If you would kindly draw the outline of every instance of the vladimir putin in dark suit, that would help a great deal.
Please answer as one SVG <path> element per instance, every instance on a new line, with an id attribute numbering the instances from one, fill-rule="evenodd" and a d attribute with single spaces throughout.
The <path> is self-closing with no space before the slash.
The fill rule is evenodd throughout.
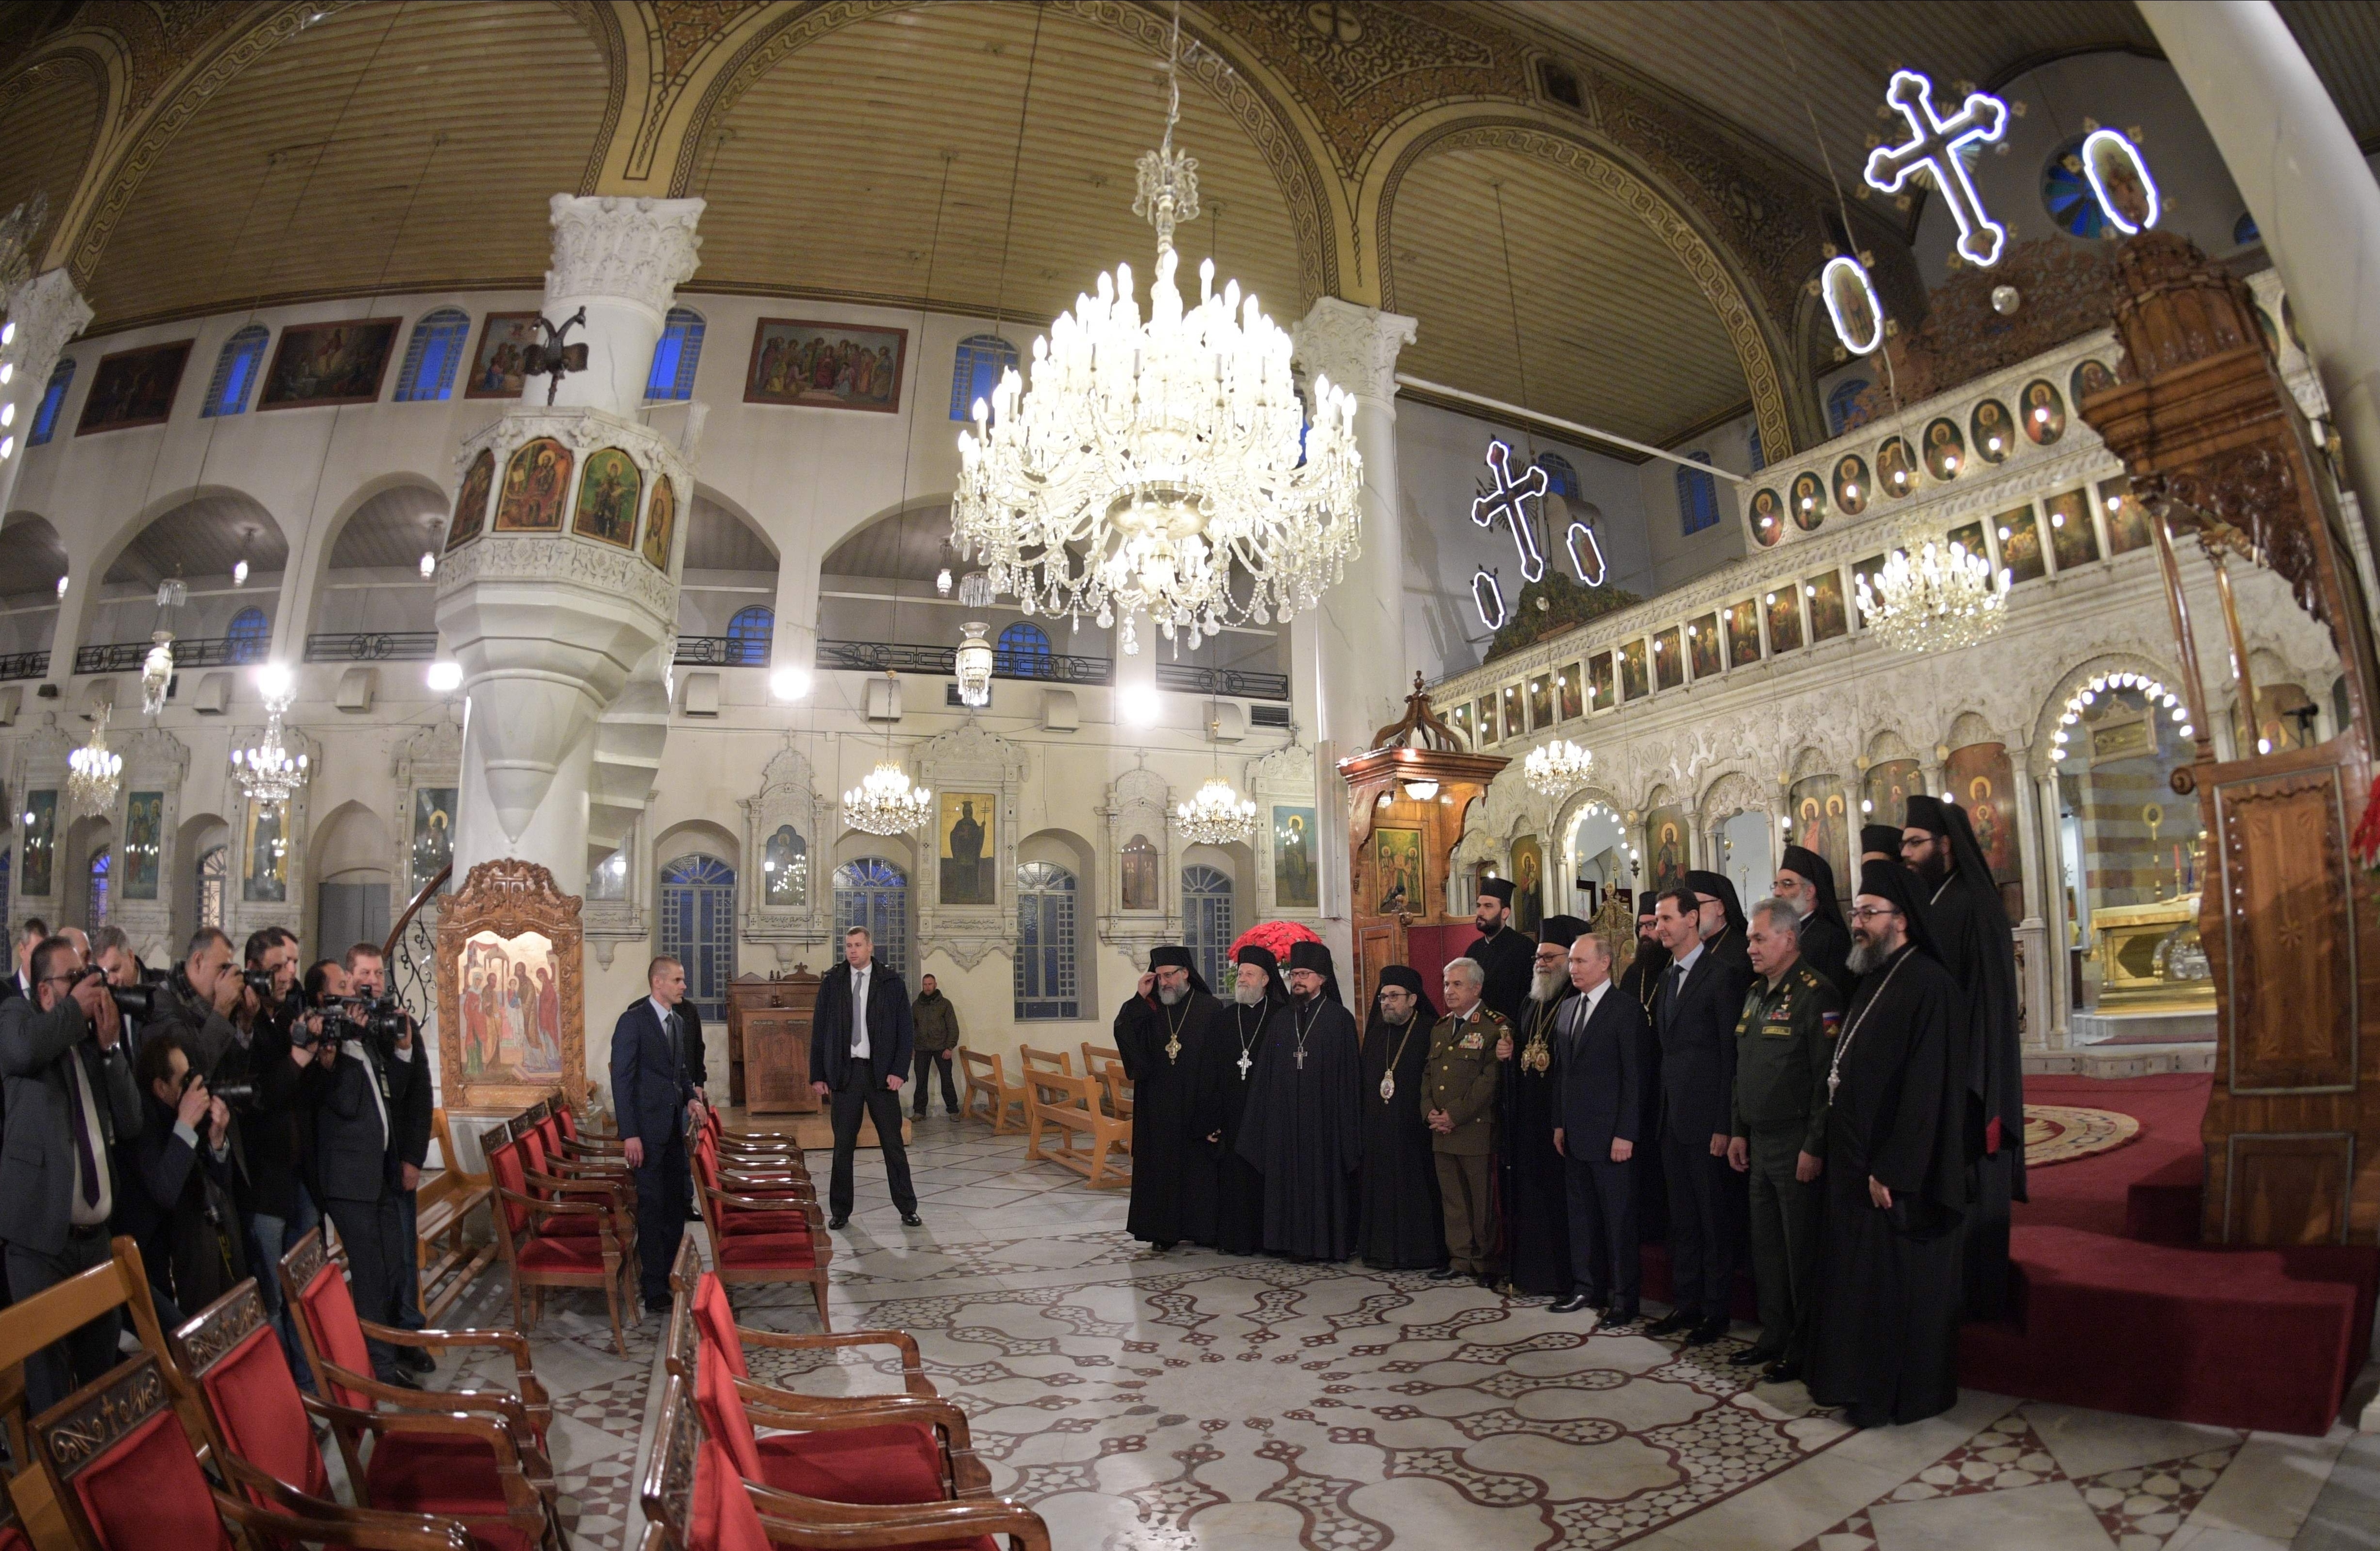
<path id="1" fill-rule="evenodd" d="M 1610 946 L 1601 936 L 1590 932 L 1574 940 L 1568 957 L 1569 975 L 1578 994 L 1562 1011 L 1556 1049 L 1555 1145 L 1563 1155 L 1572 1291 L 1551 1306 L 1554 1313 L 1593 1309 L 1605 1313 L 1605 1327 L 1632 1324 L 1639 1317 L 1640 1251 L 1634 1154 L 1639 1144 L 1650 1036 L 1640 1005 L 1614 986 Z"/>
<path id="2" fill-rule="evenodd" d="M 830 1191 L 830 1228 L 844 1227 L 855 1204 L 854 1157 L 861 1115 L 865 1111 L 875 1128 L 884 1159 L 890 1193 L 906 1226 L 921 1226 L 902 1135 L 901 1088 L 914 1059 L 914 1023 L 910 1001 L 897 971 L 872 960 L 872 937 L 867 928 L 854 926 L 844 934 L 845 959 L 822 977 L 814 1006 L 810 1057 L 813 1090 L 821 1097 L 831 1097 L 834 1148 Z"/>
<path id="3" fill-rule="evenodd" d="M 1724 922 L 1706 922 L 1695 890 L 1682 887 L 1663 893 L 1657 901 L 1656 929 L 1672 955 L 1654 1006 L 1660 1060 L 1663 1166 L 1669 1195 L 1672 1313 L 1646 1329 L 1653 1336 L 1686 1330 L 1685 1346 L 1701 1346 L 1726 1335 L 1730 1323 L 1735 1244 L 1742 1225 L 1741 1188 L 1726 1158 L 1731 1132 L 1736 1052 L 1734 1031 L 1753 975 L 1746 962 L 1717 950 Z"/>
<path id="4" fill-rule="evenodd" d="M 610 1065 L 614 1107 L 625 1161 L 634 1172 L 638 1200 L 637 1235 L 640 1257 L 640 1289 L 647 1311 L 666 1313 L 670 1306 L 669 1273 L 684 1231 L 689 1197 L 688 1131 L 699 1116 L 686 1050 L 686 1032 L 675 1009 L 686 988 L 680 960 L 666 955 L 654 958 L 648 966 L 649 996 L 625 1009 L 614 1026 Z"/>

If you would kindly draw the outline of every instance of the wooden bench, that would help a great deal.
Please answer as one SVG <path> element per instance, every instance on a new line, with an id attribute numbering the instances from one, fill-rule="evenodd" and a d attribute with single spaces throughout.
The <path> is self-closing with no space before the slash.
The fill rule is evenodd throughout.
<path id="1" fill-rule="evenodd" d="M 469 1217 L 492 1199 L 491 1180 L 484 1175 L 471 1175 L 460 1168 L 443 1108 L 433 1111 L 433 1130 L 443 1167 L 422 1177 L 416 1194 L 419 1304 L 426 1322 L 434 1326 L 447 1309 L 496 1258 L 498 1252 L 492 1223 L 485 1239 L 475 1241 L 467 1231 Z"/>
<path id="2" fill-rule="evenodd" d="M 965 1068 L 965 1086 L 961 1117 L 973 1116 L 977 1094 L 983 1094 L 987 1104 L 986 1117 L 992 1121 L 995 1134 L 1002 1134 L 1011 1129 L 1009 1112 L 1013 1107 L 1017 1113 L 1017 1129 L 1023 1129 L 1030 1116 L 1030 1093 L 1025 1085 L 1007 1081 L 1002 1062 L 999 1056 L 962 1047 L 958 1055 Z"/>
<path id="3" fill-rule="evenodd" d="M 1130 1122 L 1109 1116 L 1099 1107 L 1102 1086 L 1098 1078 L 1072 1074 L 1070 1057 L 1062 1053 L 1038 1051 L 1026 1046 L 1022 1052 L 1026 1081 L 1031 1091 L 1027 1157 L 1053 1161 L 1084 1175 L 1092 1189 L 1111 1188 L 1129 1183 L 1130 1171 L 1109 1168 L 1111 1152 L 1129 1155 Z M 1043 1151 L 1041 1135 L 1048 1127 L 1059 1130 L 1062 1140 L 1054 1151 Z"/>
<path id="4" fill-rule="evenodd" d="M 1099 1080 L 1105 1090 L 1108 1112 L 1119 1119 L 1129 1120 L 1133 1114 L 1132 1081 L 1126 1071 L 1120 1051 L 1111 1047 L 1096 1046 L 1085 1040 L 1081 1044 L 1085 1071 Z"/>

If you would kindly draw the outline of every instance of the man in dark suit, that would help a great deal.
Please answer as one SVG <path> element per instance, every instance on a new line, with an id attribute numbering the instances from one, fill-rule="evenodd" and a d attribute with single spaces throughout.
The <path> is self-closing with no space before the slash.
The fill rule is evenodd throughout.
<path id="1" fill-rule="evenodd" d="M 29 956 L 30 994 L 0 1004 L 0 1075 L 5 1075 L 6 1143 L 0 1154 L 0 1231 L 11 1296 L 17 1302 L 109 1260 L 108 1222 L 119 1191 L 112 1156 L 114 1145 L 140 1134 L 143 1110 L 123 1044 L 121 1023 L 110 995 L 96 975 L 86 977 L 82 953 L 70 940 L 53 935 Z M 39 1413 L 115 1364 L 119 1316 L 111 1311 L 26 1361 L 28 1410 Z"/>
<path id="2" fill-rule="evenodd" d="M 33 977 L 30 963 L 30 956 L 36 947 L 50 935 L 48 925 L 41 917 L 29 917 L 23 922 L 13 946 L 13 952 L 7 973 L 0 981 L 0 1000 L 30 996 Z"/>
<path id="3" fill-rule="evenodd" d="M 832 1102 L 834 1150 L 830 1191 L 830 1227 L 844 1227 L 854 1206 L 854 1156 L 862 1112 L 869 1117 L 882 1150 L 890 1192 L 905 1226 L 921 1226 L 903 1140 L 899 1092 L 914 1060 L 914 1026 L 910 1001 L 897 972 L 872 960 L 872 937 L 866 927 L 853 926 L 844 935 L 845 959 L 822 978 L 814 1007 L 810 1058 L 814 1092 Z"/>
<path id="4" fill-rule="evenodd" d="M 360 1318 L 384 1326 L 396 1325 L 400 1264 L 395 1252 L 403 1235 L 397 1198 L 401 1187 L 400 1132 L 411 1071 L 392 1072 L 389 1057 L 361 1026 L 351 1021 L 334 1001 L 350 994 L 346 972 L 338 960 L 322 959 L 309 968 L 304 978 L 316 1066 L 315 1173 L 322 1189 L 322 1207 L 335 1227 L 347 1255 L 351 1295 Z M 391 1342 L 367 1341 L 374 1376 L 386 1383 L 419 1388 Z M 306 1035 L 293 1032 L 293 1044 Z"/>
<path id="5" fill-rule="evenodd" d="M 398 1174 L 395 1193 L 398 1232 L 389 1252 L 395 1266 L 396 1302 L 395 1324 L 406 1329 L 423 1329 L 427 1322 L 419 1307 L 418 1193 L 434 1126 L 435 1097 L 429 1056 L 409 1013 L 403 1018 L 402 1030 L 386 1054 L 395 1102 L 392 1114 Z M 387 995 L 386 963 L 378 945 L 358 941 L 342 958 L 352 995 L 379 1001 Z M 398 1360 L 419 1374 L 436 1366 L 426 1352 L 415 1348 L 398 1348 Z M 363 1008 L 350 1008 L 351 1020 L 363 1021 Z"/>
<path id="6" fill-rule="evenodd" d="M 686 993 L 686 977 L 681 960 L 667 955 L 653 958 L 648 971 L 649 996 L 624 1011 L 614 1028 L 610 1066 L 615 1112 L 625 1161 L 634 1171 L 638 1198 L 638 1234 L 642 1297 L 648 1312 L 666 1313 L 670 1305 L 669 1272 L 684 1233 L 689 1192 L 688 1134 L 699 1113 L 686 1057 L 685 1024 L 676 1010 Z"/>
<path id="7" fill-rule="evenodd" d="M 1656 1001 L 1656 1031 L 1660 1053 L 1663 1166 L 1669 1194 L 1672 1312 L 1647 1328 L 1656 1337 L 1684 1330 L 1686 1347 L 1705 1345 L 1724 1336 L 1729 1328 L 1740 1187 L 1728 1163 L 1736 1050 L 1733 1032 L 1752 976 L 1748 965 L 1719 950 L 1728 923 L 1708 918 L 1694 887 L 1682 887 L 1663 893 L 1657 901 L 1657 930 L 1672 957 Z"/>
<path id="8" fill-rule="evenodd" d="M 1639 1316 L 1640 1255 L 1634 1154 L 1640 1133 L 1649 1033 L 1640 1006 L 1611 982 L 1611 948 L 1606 940 L 1591 931 L 1574 939 L 1566 962 L 1576 995 L 1563 1010 L 1556 1046 L 1555 1147 L 1563 1156 L 1573 1291 L 1550 1308 L 1560 1314 L 1591 1308 L 1604 1314 L 1603 1328 L 1633 1324 Z"/>

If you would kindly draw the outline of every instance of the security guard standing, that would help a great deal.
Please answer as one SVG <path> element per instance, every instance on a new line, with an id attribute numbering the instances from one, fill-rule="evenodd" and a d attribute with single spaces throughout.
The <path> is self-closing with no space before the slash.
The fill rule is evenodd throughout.
<path id="1" fill-rule="evenodd" d="M 1429 1129 L 1440 1192 L 1449 1264 L 1429 1274 L 1440 1281 L 1469 1275 L 1492 1287 L 1498 1231 L 1491 1181 L 1494 1171 L 1494 1118 L 1500 1061 L 1510 1054 L 1512 1029 L 1505 1018 L 1482 1003 L 1487 973 L 1476 960 L 1465 958 L 1450 961 L 1443 973 L 1442 987 L 1449 1011 L 1434 1028 L 1418 1105 Z"/>
<path id="2" fill-rule="evenodd" d="M 1751 1255 L 1763 1335 L 1755 1344 L 1729 1360 L 1737 1366 L 1765 1363 L 1764 1381 L 1786 1383 L 1800 1377 L 1809 1329 L 1821 1194 L 1816 1181 L 1823 1165 L 1828 1102 L 1827 1081 L 1843 1009 L 1835 985 L 1800 956 L 1800 916 L 1791 904 L 1773 898 L 1755 907 L 1745 942 L 1755 974 L 1736 1029 L 1737 1063 L 1728 1159 L 1735 1170 L 1749 1173 Z"/>

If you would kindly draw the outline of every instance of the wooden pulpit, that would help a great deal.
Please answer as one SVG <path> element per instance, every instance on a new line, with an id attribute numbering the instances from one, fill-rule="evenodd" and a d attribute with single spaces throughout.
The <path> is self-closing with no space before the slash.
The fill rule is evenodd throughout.
<path id="1" fill-rule="evenodd" d="M 729 985 L 728 1011 L 731 1101 L 754 1113 L 816 1113 L 821 1105 L 810 1084 L 809 1056 L 812 1017 L 820 977 L 801 966 L 792 972 L 766 977 L 751 974 L 739 977 Z"/>

